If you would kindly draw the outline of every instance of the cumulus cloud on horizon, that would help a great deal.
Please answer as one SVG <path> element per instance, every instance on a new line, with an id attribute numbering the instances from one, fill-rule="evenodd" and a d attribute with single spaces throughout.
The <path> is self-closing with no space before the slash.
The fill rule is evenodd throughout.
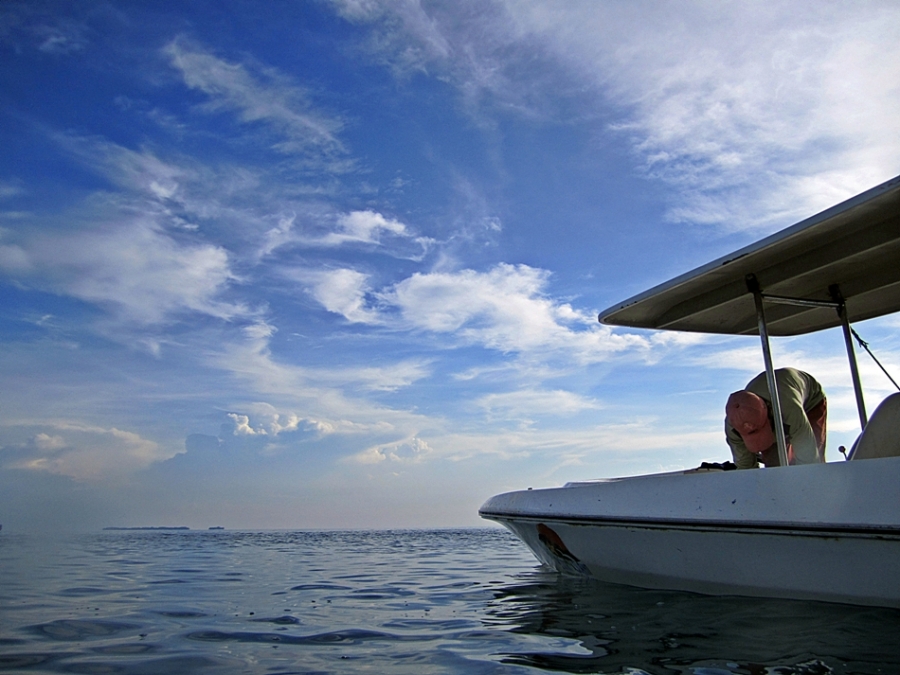
<path id="1" fill-rule="evenodd" d="M 63 421 L 40 422 L 33 421 L 7 427 L 4 435 L 27 436 L 25 440 L 0 448 L 0 465 L 4 468 L 44 472 L 66 476 L 81 481 L 97 481 L 112 477 L 120 477 L 146 467 L 155 462 L 170 458 L 172 454 L 153 441 L 142 437 L 137 433 L 116 428 L 104 428 L 79 422 Z"/>

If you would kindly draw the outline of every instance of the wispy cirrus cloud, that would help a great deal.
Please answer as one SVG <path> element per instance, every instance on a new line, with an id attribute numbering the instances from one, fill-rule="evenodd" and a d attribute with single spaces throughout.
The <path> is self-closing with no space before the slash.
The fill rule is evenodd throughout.
<path id="1" fill-rule="evenodd" d="M 89 44 L 87 36 L 88 31 L 85 25 L 80 23 L 63 21 L 57 21 L 51 24 L 44 24 L 33 27 L 34 33 L 39 41 L 38 50 L 45 53 L 61 56 L 66 56 L 84 50 Z"/>
<path id="2" fill-rule="evenodd" d="M 697 456 L 713 459 L 724 444 L 718 422 L 710 428 L 659 426 L 658 421 L 644 418 L 570 430 L 544 429 L 505 430 L 502 434 L 491 433 L 442 431 L 409 435 L 397 440 L 373 445 L 345 458 L 344 463 L 379 467 L 391 472 L 399 466 L 441 461 L 459 462 L 480 456 L 489 456 L 495 459 L 545 466 L 547 470 L 546 480 L 551 484 L 557 483 L 559 474 L 583 478 L 583 471 L 571 472 L 567 467 L 592 465 L 596 462 L 598 448 L 602 448 L 608 465 L 619 467 L 614 475 L 626 475 L 647 471 L 646 457 L 653 452 L 663 450 L 671 460 L 666 469 L 685 468 L 676 458 L 687 457 L 688 466 L 693 466 Z M 522 489 L 513 483 L 508 489 Z"/>
<path id="3" fill-rule="evenodd" d="M 5 200 L 25 194 L 27 192 L 19 181 L 0 180 L 0 200 Z"/>
<path id="4" fill-rule="evenodd" d="M 335 0 L 336 8 L 350 21 L 369 24 L 374 34 L 371 47 L 400 71 L 438 72 L 457 87 L 465 107 L 482 120 L 499 109 L 533 117 L 557 115 L 545 101 L 562 100 L 560 82 L 583 118 L 597 120 L 596 134 L 626 137 L 644 175 L 675 187 L 667 217 L 672 221 L 711 225 L 728 230 L 755 228 L 770 230 L 809 215 L 900 173 L 900 87 L 900 8 L 890 1 L 859 4 L 821 3 L 815 12 L 800 11 L 794 2 L 734 6 L 724 13 L 704 2 L 682 3 L 677 7 L 648 2 L 605 4 L 587 1 L 550 4 L 536 0 L 501 0 L 491 4 L 462 2 L 449 6 L 427 6 L 414 1 L 385 4 L 348 0 Z"/>
<path id="5" fill-rule="evenodd" d="M 271 147 L 285 154 L 316 154 L 321 160 L 343 154 L 346 150 L 337 135 L 343 125 L 336 117 L 324 115 L 313 109 L 304 90 L 273 69 L 255 65 L 227 62 L 198 46 L 187 43 L 184 39 L 171 42 L 163 49 L 170 63 L 181 75 L 186 85 L 207 95 L 210 101 L 203 107 L 207 112 L 225 111 L 234 112 L 243 123 L 265 125 L 280 137 Z"/>
<path id="6" fill-rule="evenodd" d="M 377 247 L 379 251 L 395 257 L 420 261 L 431 247 L 436 244 L 434 239 L 417 235 L 412 229 L 400 221 L 371 210 L 323 213 L 319 211 L 311 224 L 299 222 L 296 214 L 279 218 L 278 224 L 267 231 L 259 255 L 264 257 L 283 247 L 297 247 L 311 249 L 333 249 L 350 246 Z"/>
<path id="7" fill-rule="evenodd" d="M 570 416 L 588 410 L 597 410 L 603 407 L 599 401 L 582 396 L 570 391 L 562 390 L 521 389 L 516 391 L 488 394 L 477 399 L 476 404 L 483 409 L 493 419 L 527 420 L 532 417 L 546 416 L 557 417 Z"/>
<path id="8" fill-rule="evenodd" d="M 85 166 L 105 178 L 127 198 L 143 197 L 159 202 L 177 198 L 184 185 L 198 178 L 193 170 L 182 164 L 165 160 L 147 149 L 133 150 L 99 137 L 88 137 L 71 134 L 51 133 L 51 137 L 62 148 L 76 158 Z"/>
<path id="9" fill-rule="evenodd" d="M 71 12 L 60 11 L 51 4 L 25 3 L 5 3 L 0 21 L 0 41 L 10 45 L 20 52 L 26 49 L 34 49 L 45 55 L 56 57 L 73 57 L 78 55 L 90 46 L 92 34 L 89 22 L 65 16 Z"/>
<path id="10" fill-rule="evenodd" d="M 384 22 L 383 30 L 372 46 L 387 56 L 392 67 L 399 72 L 411 70 L 426 70 L 431 63 L 448 58 L 454 46 L 438 21 L 416 0 L 402 0 L 390 6 L 371 0 L 333 0 L 332 4 L 341 16 L 352 22 Z M 416 37 L 413 44 L 409 40 L 410 35 Z"/>
<path id="11" fill-rule="evenodd" d="M 428 361 L 417 359 L 399 359 L 380 365 L 317 367 L 302 365 L 273 353 L 272 344 L 275 329 L 264 322 L 258 322 L 243 328 L 243 339 L 232 340 L 209 357 L 214 366 L 230 372 L 252 388 L 247 390 L 266 400 L 279 402 L 277 408 L 282 414 L 321 420 L 351 419 L 377 428 L 384 420 L 410 417 L 406 411 L 392 411 L 379 404 L 365 400 L 362 396 L 369 392 L 391 392 L 407 387 L 428 376 L 431 372 Z"/>
<path id="12" fill-rule="evenodd" d="M 900 167 L 900 124 L 893 112 L 900 104 L 900 47 L 896 38 L 900 29 L 900 11 L 886 2 L 862 6 L 823 5 L 819 12 L 798 14 L 792 3 L 773 3 L 764 8 L 744 6 L 725 18 L 700 3 L 679 8 L 658 8 L 618 45 L 619 49 L 605 53 L 588 39 L 587 34 L 564 27 L 573 15 L 540 13 L 546 20 L 542 27 L 560 50 L 563 40 L 576 40 L 565 48 L 584 73 L 599 63 L 597 82 L 618 102 L 626 104 L 628 115 L 612 126 L 630 137 L 648 175 L 673 184 L 684 196 L 668 211 L 671 220 L 723 226 L 728 229 L 782 226 L 816 212 L 895 175 Z M 599 20 L 586 20 L 585 29 L 600 28 Z"/>

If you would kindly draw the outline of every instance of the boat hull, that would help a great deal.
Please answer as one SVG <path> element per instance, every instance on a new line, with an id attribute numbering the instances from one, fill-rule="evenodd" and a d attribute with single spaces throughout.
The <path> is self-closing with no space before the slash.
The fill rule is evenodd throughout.
<path id="1" fill-rule="evenodd" d="M 481 508 L 481 516 L 502 523 L 526 543 L 542 563 L 567 574 L 586 574 L 605 581 L 644 587 L 706 593 L 821 600 L 866 605 L 900 607 L 900 458 L 751 471 L 667 474 L 569 485 L 562 488 L 513 492 L 492 498 Z"/>

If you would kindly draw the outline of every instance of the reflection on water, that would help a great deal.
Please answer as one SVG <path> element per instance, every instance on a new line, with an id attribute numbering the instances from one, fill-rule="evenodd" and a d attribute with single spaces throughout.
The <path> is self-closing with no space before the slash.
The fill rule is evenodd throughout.
<path id="1" fill-rule="evenodd" d="M 819 603 L 731 597 L 719 598 L 676 592 L 644 590 L 537 572 L 498 591 L 486 611 L 486 623 L 529 636 L 541 636 L 558 639 L 563 649 L 527 651 L 505 654 L 504 662 L 569 673 L 689 673 L 709 675 L 716 673 L 817 675 L 827 673 L 900 673 L 900 648 L 895 637 L 900 626 L 900 611 Z"/>
<path id="2" fill-rule="evenodd" d="M 3 534 L 0 543 L 0 672 L 47 673 L 454 673 L 601 673 L 621 675 L 758 675 L 883 674 L 900 672 L 900 650 L 895 637 L 900 624 L 899 611 L 804 602 L 712 597 L 630 588 L 564 577 L 540 568 L 522 544 L 500 529 L 375 532 L 116 532 L 52 541 Z"/>

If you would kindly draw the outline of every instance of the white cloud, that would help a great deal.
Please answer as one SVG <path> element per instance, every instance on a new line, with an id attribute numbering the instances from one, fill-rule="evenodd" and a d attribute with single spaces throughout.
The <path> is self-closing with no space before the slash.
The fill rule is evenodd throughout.
<path id="1" fill-rule="evenodd" d="M 435 242 L 432 238 L 417 236 L 405 225 L 399 221 L 370 210 L 332 214 L 315 213 L 310 219 L 315 221 L 307 228 L 299 224 L 297 213 L 279 218 L 278 224 L 267 232 L 259 256 L 263 257 L 284 246 L 297 246 L 305 248 L 334 248 L 351 245 L 363 245 L 376 246 L 389 255 L 419 261 Z M 321 224 L 322 219 L 330 224 L 327 231 L 316 231 L 325 229 Z"/>
<path id="2" fill-rule="evenodd" d="M 290 231 L 291 219 L 275 228 L 271 227 L 272 211 L 289 211 L 296 206 L 294 191 L 296 186 L 285 187 L 281 181 L 273 181 L 265 170 L 250 166 L 224 163 L 215 165 L 169 150 L 130 149 L 97 137 L 76 136 L 72 134 L 52 134 L 54 140 L 84 166 L 97 173 L 118 190 L 92 192 L 80 205 L 69 207 L 59 216 L 73 223 L 130 220 L 136 213 L 152 219 L 167 231 L 201 232 L 201 225 L 206 236 L 218 236 L 232 240 L 242 235 L 255 243 L 258 238 L 263 238 L 262 256 L 280 244 L 276 235 L 280 228 Z M 287 190 L 293 196 L 284 196 Z M 274 237 L 272 243 L 265 240 Z"/>
<path id="3" fill-rule="evenodd" d="M 311 110 L 304 91 L 270 69 L 256 68 L 256 73 L 251 72 L 247 65 L 227 62 L 196 46 L 189 46 L 183 41 L 173 41 L 164 50 L 174 68 L 180 72 L 186 85 L 207 94 L 211 100 L 206 109 L 214 111 L 223 109 L 236 112 L 244 123 L 265 123 L 285 139 L 273 145 L 276 150 L 289 154 L 317 152 L 327 155 L 343 152 L 343 147 L 336 135 L 342 125 L 339 121 Z"/>
<path id="4" fill-rule="evenodd" d="M 104 139 L 80 137 L 69 134 L 56 134 L 52 137 L 63 148 L 74 155 L 83 163 L 99 173 L 115 185 L 125 189 L 132 194 L 136 193 L 155 201 L 165 201 L 177 196 L 184 182 L 198 179 L 195 172 L 170 162 L 164 161 L 148 150 L 135 151 L 110 142 Z"/>
<path id="5" fill-rule="evenodd" d="M 453 432 L 417 433 L 399 440 L 373 445 L 344 459 L 345 463 L 366 465 L 392 471 L 405 465 L 444 461 L 457 462 L 485 456 L 529 466 L 529 472 L 534 478 L 536 467 L 544 467 L 547 481 L 552 484 L 564 475 L 566 480 L 602 477 L 597 474 L 584 475 L 583 470 L 573 472 L 570 467 L 591 466 L 593 471 L 602 466 L 617 476 L 648 472 L 647 458 L 662 452 L 669 468 L 686 468 L 696 466 L 703 460 L 724 459 L 728 453 L 719 419 L 701 429 L 695 423 L 689 428 L 654 419 L 635 419 L 620 423 L 570 429 L 538 429 L 506 430 L 502 433 Z M 513 484 L 510 488 L 521 489 L 523 485 Z"/>
<path id="6" fill-rule="evenodd" d="M 229 269 L 227 253 L 220 247 L 204 244 L 182 246 L 150 224 L 140 222 L 116 231 L 78 238 L 84 245 L 55 260 L 58 268 L 69 265 L 79 270 L 79 277 L 70 281 L 69 290 L 73 295 L 90 301 L 115 303 L 133 318 L 148 322 L 162 321 L 169 315 L 188 310 L 227 319 L 244 312 L 243 308 L 217 301 L 216 296 L 234 278 Z"/>
<path id="7" fill-rule="evenodd" d="M 144 324 L 160 323 L 187 312 L 195 312 L 225 319 L 248 314 L 247 308 L 218 300 L 218 296 L 235 279 L 229 268 L 228 254 L 221 247 L 199 243 L 181 243 L 164 233 L 151 218 L 136 218 L 131 221 L 75 234 L 37 235 L 22 244 L 21 254 L 6 260 L 8 272 L 24 271 L 27 279 L 42 287 L 48 287 L 88 302 L 109 306 L 122 318 Z"/>
<path id="8" fill-rule="evenodd" d="M 321 242 L 325 245 L 337 245 L 349 242 L 378 243 L 380 232 L 391 233 L 397 235 L 406 235 L 406 227 L 398 221 L 386 218 L 381 214 L 371 211 L 354 211 L 338 217 L 338 225 L 341 230 L 325 237 Z"/>
<path id="9" fill-rule="evenodd" d="M 245 415 L 241 415 L 229 412 L 228 417 L 233 421 L 234 425 L 233 433 L 237 436 L 245 436 L 268 435 L 264 428 L 257 429 L 250 426 L 249 416 Z"/>
<path id="10" fill-rule="evenodd" d="M 54 25 L 40 25 L 33 28 L 34 32 L 40 41 L 38 48 L 42 52 L 59 56 L 63 56 L 84 50 L 89 45 L 85 35 L 87 31 L 84 25 L 60 20 Z"/>
<path id="11" fill-rule="evenodd" d="M 246 406 L 249 414 L 228 413 L 228 417 L 232 422 L 232 435 L 237 436 L 255 436 L 275 438 L 282 434 L 288 434 L 300 431 L 320 435 L 327 435 L 336 432 L 335 424 L 325 421 L 302 417 L 295 413 L 282 411 L 269 403 L 257 402 Z"/>
<path id="12" fill-rule="evenodd" d="M 602 407 L 600 403 L 566 390 L 545 390 L 523 389 L 517 391 L 489 394 L 481 397 L 476 401 L 477 405 L 485 410 L 491 418 L 499 417 L 519 420 L 534 416 L 567 416 L 588 410 L 597 410 Z"/>
<path id="13" fill-rule="evenodd" d="M 239 353 L 253 356 L 253 360 L 242 363 L 241 368 L 250 363 L 256 363 L 257 378 L 261 384 L 260 392 L 282 392 L 294 386 L 311 397 L 322 396 L 323 401 L 330 398 L 324 394 L 331 388 L 355 392 L 364 391 L 395 391 L 409 386 L 430 374 L 429 363 L 416 360 L 400 360 L 382 366 L 340 367 L 327 368 L 317 367 L 305 367 L 276 361 L 268 347 L 270 333 L 265 335 L 261 329 L 247 328 L 246 332 L 251 339 L 247 344 L 247 351 L 239 349 Z"/>
<path id="14" fill-rule="evenodd" d="M 312 279 L 311 294 L 327 310 L 334 313 L 340 314 L 350 321 L 356 323 L 379 323 L 379 318 L 376 312 L 366 307 L 366 296 L 369 291 L 366 275 L 351 269 L 336 269 L 309 274 Z"/>
<path id="15" fill-rule="evenodd" d="M 433 449 L 422 438 L 412 437 L 396 442 L 391 442 L 372 446 L 361 452 L 346 458 L 348 462 L 363 464 L 378 464 L 386 461 L 394 463 L 407 464 L 417 464 L 423 462 L 433 453 Z"/>
<path id="16" fill-rule="evenodd" d="M 236 436 L 277 436 L 282 433 L 296 432 L 301 428 L 301 422 L 304 429 L 325 433 L 332 431 L 333 426 L 315 421 L 303 419 L 294 414 L 283 414 L 267 411 L 256 415 L 265 419 L 257 422 L 257 426 L 251 426 L 250 416 L 233 413 L 227 414 L 234 424 L 232 433 Z M 257 408 L 263 407 L 272 409 L 271 405 L 257 404 Z"/>
<path id="17" fill-rule="evenodd" d="M 414 275 L 400 282 L 380 296 L 383 302 L 398 309 L 407 326 L 437 333 L 451 333 L 464 342 L 481 345 L 504 352 L 534 353 L 555 350 L 567 352 L 574 361 L 592 362 L 608 358 L 611 353 L 628 349 L 645 349 L 649 343 L 638 335 L 618 334 L 606 327 L 597 325 L 595 318 L 575 310 L 569 304 L 556 301 L 544 294 L 550 273 L 529 266 L 501 264 L 486 272 L 467 270 Z"/>
<path id="18" fill-rule="evenodd" d="M 172 454 L 164 452 L 156 442 L 146 439 L 135 433 L 114 428 L 107 428 L 75 422 L 61 421 L 35 422 L 3 427 L 0 431 L 5 437 L 31 434 L 27 441 L 5 445 L 0 454 L 4 467 L 46 472 L 68 476 L 79 480 L 96 481 L 112 477 L 120 477 L 145 467 L 154 462 L 169 458 Z"/>
<path id="19" fill-rule="evenodd" d="M 263 245 L 259 252 L 258 257 L 262 258 L 270 254 L 282 246 L 293 242 L 296 238 L 293 233 L 294 225 L 297 217 L 295 213 L 290 216 L 283 216 L 278 219 L 278 224 L 267 231 L 265 235 Z"/>
<path id="20" fill-rule="evenodd" d="M 297 428 L 316 429 L 322 432 L 350 434 L 396 432 L 396 428 L 423 424 L 424 417 L 404 410 L 397 410 L 368 401 L 362 394 L 373 391 L 394 391 L 408 386 L 430 374 L 428 364 L 417 360 L 396 361 L 377 366 L 318 368 L 306 367 L 277 357 L 271 352 L 270 339 L 273 331 L 267 324 L 261 323 L 244 329 L 246 339 L 228 344 L 212 357 L 212 364 L 231 373 L 243 381 L 241 391 L 258 402 L 233 404 L 232 409 L 247 410 L 246 427 L 272 435 L 296 422 Z M 243 429 L 242 413 L 234 413 L 239 416 L 232 421 Z"/>
<path id="21" fill-rule="evenodd" d="M 371 391 L 381 391 L 390 392 L 405 388 L 428 376 L 431 372 L 428 363 L 413 360 L 396 362 L 386 366 L 374 367 L 344 368 L 333 370 L 312 369 L 311 374 L 324 383 L 335 382 L 355 382 L 357 387 Z"/>
<path id="22" fill-rule="evenodd" d="M 62 436 L 57 435 L 51 436 L 43 432 L 35 435 L 32 441 L 36 449 L 43 452 L 61 450 L 66 447 L 66 443 Z"/>
<path id="23" fill-rule="evenodd" d="M 222 201 L 208 202 L 214 184 L 218 200 L 229 195 L 228 175 L 216 176 L 201 167 L 188 168 L 163 160 L 147 150 L 137 152 L 101 139 L 61 134 L 50 134 L 61 147 L 121 189 L 116 193 L 95 192 L 78 204 L 48 216 L 30 216 L 18 230 L 0 231 L 6 241 L 0 248 L 0 271 L 36 286 L 109 308 L 116 317 L 140 324 L 157 324 L 184 313 L 199 313 L 225 319 L 252 314 L 245 306 L 221 300 L 221 296 L 237 279 L 232 272 L 229 253 L 222 247 L 183 233 L 197 231 L 196 226 L 184 220 L 183 214 L 223 217 Z M 60 221 L 67 223 L 64 229 L 57 227 Z"/>
<path id="24" fill-rule="evenodd" d="M 500 264 L 484 273 L 469 269 L 453 272 L 417 273 L 393 285 L 377 291 L 370 288 L 368 276 L 350 268 L 313 272 L 297 272 L 292 275 L 306 285 L 310 293 L 322 306 L 354 323 L 388 327 L 398 330 L 426 331 L 434 334 L 450 336 L 456 345 L 473 344 L 506 353 L 529 354 L 542 361 L 562 357 L 569 363 L 582 364 L 603 361 L 620 352 L 636 351 L 645 359 L 654 359 L 653 348 L 684 347 L 702 340 L 702 336 L 644 336 L 619 332 L 597 324 L 595 315 L 582 312 L 547 295 L 549 272 L 524 265 Z"/>
<path id="25" fill-rule="evenodd" d="M 391 54 L 389 63 L 399 72 L 404 73 L 410 70 L 425 70 L 428 64 L 437 59 L 446 59 L 453 48 L 439 23 L 426 11 L 418 0 L 403 0 L 389 4 L 367 0 L 332 0 L 332 3 L 341 15 L 349 21 L 360 22 L 386 21 L 386 29 L 375 41 L 373 47 L 379 51 L 389 49 Z M 411 35 L 416 37 L 415 43 L 410 43 L 406 38 Z"/>

